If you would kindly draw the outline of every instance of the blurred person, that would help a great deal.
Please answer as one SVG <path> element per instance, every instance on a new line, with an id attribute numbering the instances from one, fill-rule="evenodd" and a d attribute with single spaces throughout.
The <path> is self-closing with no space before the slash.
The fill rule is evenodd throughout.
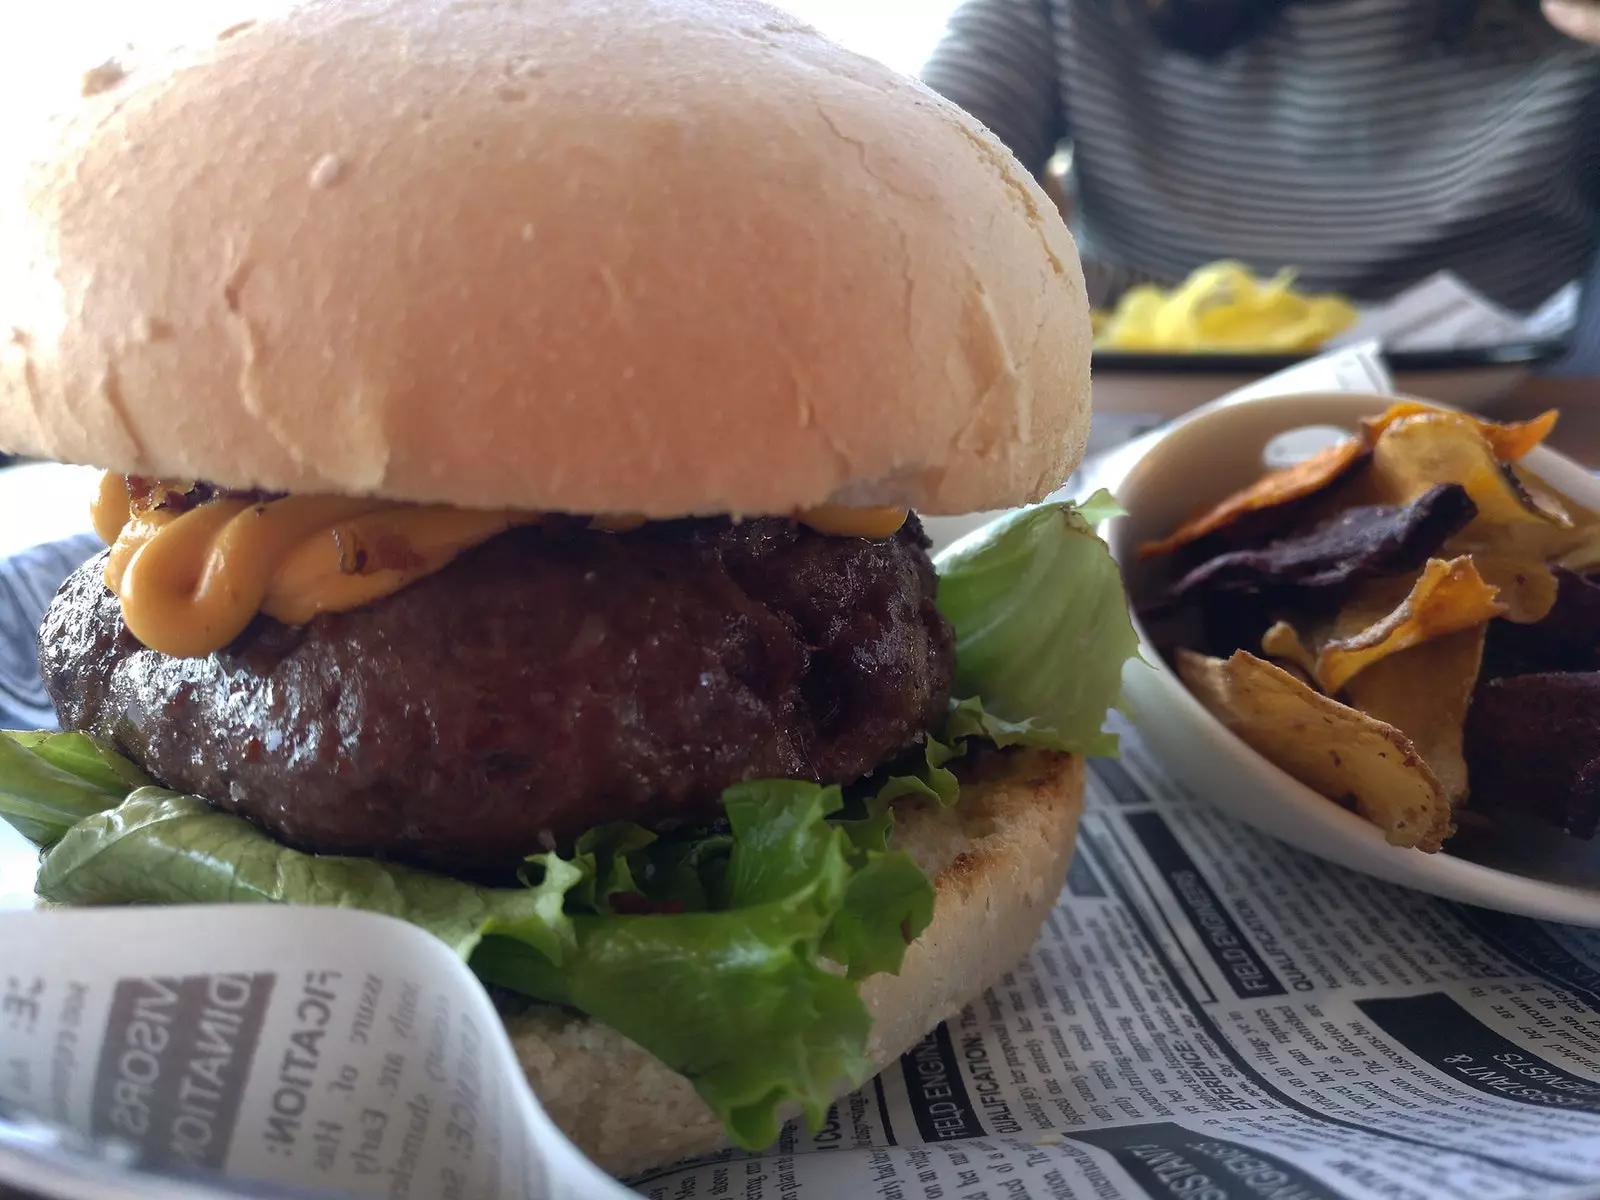
<path id="1" fill-rule="evenodd" d="M 1595 277 L 1600 184 L 1600 7 L 1588 0 L 1426 0 L 963 0 L 923 72 L 926 83 L 986 123 L 1030 169 L 1041 173 L 1061 143 L 1071 143 L 1070 203 L 1094 302 L 1102 304 L 1139 279 L 1173 283 L 1208 261 L 1239 258 L 1262 274 L 1293 266 L 1305 287 L 1378 301 L 1447 268 L 1490 298 L 1518 312 L 1530 311 L 1571 280 Z M 1600 324 L 1591 286 L 1582 324 Z"/>

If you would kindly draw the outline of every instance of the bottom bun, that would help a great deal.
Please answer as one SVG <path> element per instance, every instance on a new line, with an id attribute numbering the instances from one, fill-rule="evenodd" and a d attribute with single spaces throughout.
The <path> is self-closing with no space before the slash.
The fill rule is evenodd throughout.
<path id="1" fill-rule="evenodd" d="M 875 1070 L 890 1063 L 1027 953 L 1063 886 L 1083 805 L 1085 775 L 1082 758 L 1049 752 L 1016 750 L 988 755 L 962 777 L 962 796 L 956 807 L 941 809 L 931 802 L 897 803 L 894 848 L 906 850 L 936 882 L 936 903 L 932 924 L 908 949 L 900 974 L 872 976 L 860 989 L 874 1022 L 867 1049 Z M 611 1174 L 626 1177 L 725 1145 L 722 1127 L 688 1081 L 614 1029 L 553 1009 L 537 1009 L 510 1021 L 509 1032 L 523 1068 L 548 1114 L 583 1152 Z"/>

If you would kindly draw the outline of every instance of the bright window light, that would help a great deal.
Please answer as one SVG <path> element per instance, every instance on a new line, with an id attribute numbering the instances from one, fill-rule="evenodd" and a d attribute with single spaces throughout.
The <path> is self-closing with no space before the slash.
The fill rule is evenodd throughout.
<path id="1" fill-rule="evenodd" d="M 60 0 L 53 4 L 27 5 L 8 17 L 9 27 L 19 34 L 14 47 L 28 47 L 22 61 L 36 63 L 41 44 L 64 40 L 82 55 L 84 42 L 115 45 L 115 39 L 125 27 L 136 27 L 157 43 L 170 30 L 187 32 L 196 25 L 224 27 L 230 20 L 229 11 L 279 7 L 285 0 Z M 959 0 L 772 0 L 837 41 L 905 73 L 916 75 L 935 45 Z M 0 62 L 11 58 L 0 53 Z"/>
<path id="2" fill-rule="evenodd" d="M 775 0 L 781 6 L 844 45 L 875 58 L 904 73 L 916 75 L 940 37 L 958 0 Z"/>

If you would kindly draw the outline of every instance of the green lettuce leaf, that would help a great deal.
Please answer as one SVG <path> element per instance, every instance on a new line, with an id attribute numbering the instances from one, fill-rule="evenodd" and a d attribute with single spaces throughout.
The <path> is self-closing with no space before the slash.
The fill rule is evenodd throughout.
<path id="1" fill-rule="evenodd" d="M 964 753 L 964 745 L 950 745 L 932 735 L 925 737 L 921 754 L 904 759 L 855 786 L 845 810 L 833 819 L 862 850 L 887 851 L 894 823 L 892 802 L 908 797 L 927 798 L 947 808 L 959 799 L 959 781 L 947 764 Z"/>
<path id="2" fill-rule="evenodd" d="M 765 781 L 732 787 L 723 797 L 731 831 L 675 846 L 631 825 L 606 826 L 586 834 L 571 861 L 548 853 L 530 860 L 527 887 L 487 888 L 377 860 L 313 856 L 286 848 L 241 818 L 218 811 L 201 799 L 151 787 L 137 788 L 115 807 L 81 819 L 44 854 L 36 889 L 57 903 L 281 903 L 359 908 L 398 917 L 429 930 L 467 959 L 482 978 L 541 1000 L 573 1006 L 612 1026 L 691 1079 L 740 1145 L 764 1146 L 777 1135 L 780 1108 L 791 1101 L 820 1123 L 840 1082 L 859 1083 L 866 1074 L 865 1043 L 870 1021 L 852 980 L 900 967 L 906 947 L 931 921 L 934 889 L 906 855 L 862 849 L 830 818 L 843 802 L 838 789 L 791 781 Z M 620 896 L 686 911 L 620 912 Z"/>
<path id="3" fill-rule="evenodd" d="M 712 906 L 714 898 L 725 894 L 723 882 L 732 846 L 730 835 L 702 835 L 691 839 L 660 842 L 651 846 L 647 853 L 633 855 L 634 869 L 641 892 L 658 911 L 704 911 Z"/>
<path id="4" fill-rule="evenodd" d="M 737 1141 L 746 1146 L 766 1145 L 777 1135 L 780 1107 L 795 1101 L 814 1124 L 823 1118 L 839 1081 L 860 1082 L 869 1067 L 863 1051 L 870 1022 L 851 979 L 899 968 L 906 946 L 931 920 L 933 893 L 929 881 L 905 855 L 864 852 L 827 818 L 843 803 L 838 790 L 792 781 L 762 781 L 733 787 L 723 795 L 732 837 L 713 912 L 574 915 L 577 951 L 559 968 L 493 929 L 472 962 L 485 980 L 535 997 L 576 1007 L 634 1039 L 675 1070 L 689 1077 Z M 823 968 L 824 957 L 846 968 L 845 979 Z"/>
<path id="5" fill-rule="evenodd" d="M 83 819 L 43 855 L 35 890 L 44 899 L 61 904 L 158 903 L 289 903 L 312 906 L 357 908 L 400 918 L 432 932 L 463 957 L 470 955 L 489 926 L 513 926 L 547 953 L 556 954 L 573 939 L 562 906 L 562 891 L 580 878 L 576 867 L 563 863 L 532 888 L 492 889 L 373 859 L 310 855 L 286 848 L 241 818 L 216 810 L 203 799 L 145 786 L 132 792 L 116 807 Z"/>
<path id="6" fill-rule="evenodd" d="M 981 698 L 988 712 L 1007 721 L 1053 732 L 1055 748 L 1083 754 L 1112 754 L 1116 748 L 1116 737 L 1104 730 L 1106 714 L 1121 703 L 1123 665 L 1137 653 L 1137 640 L 1116 564 L 1093 525 L 1117 513 L 1113 500 L 1102 491 L 1082 505 L 1048 504 L 1027 509 L 995 523 L 973 540 L 965 540 L 940 557 L 938 605 L 956 632 L 956 695 Z"/>
<path id="7" fill-rule="evenodd" d="M 7 732 L 0 739 L 0 816 L 37 845 L 48 846 L 62 837 L 77 821 L 120 802 L 131 791 L 152 782 L 136 766 L 96 740 L 82 733 Z"/>
<path id="8" fill-rule="evenodd" d="M 848 978 L 858 980 L 880 972 L 898 974 L 907 947 L 932 922 L 934 891 L 927 877 L 904 852 L 893 851 L 871 855 L 863 861 L 849 880 L 843 904 L 826 933 L 821 946 L 823 955 L 831 961 L 848 965 Z"/>
<path id="9" fill-rule="evenodd" d="M 657 835 L 633 823 L 617 822 L 593 828 L 581 836 L 576 844 L 573 864 L 583 876 L 571 894 L 574 901 L 584 909 L 595 910 L 606 907 L 611 896 L 618 893 L 635 893 L 640 889 L 633 876 L 629 857 L 657 843 Z M 546 862 L 550 856 L 539 856 Z"/>
<path id="10" fill-rule="evenodd" d="M 889 802 L 907 795 L 919 795 L 936 800 L 943 808 L 954 804 L 959 797 L 959 781 L 946 764 L 961 755 L 961 748 L 937 737 L 929 736 L 925 738 L 921 763 L 915 764 L 911 773 L 891 774 L 877 791 L 876 798 L 882 802 Z"/>
<path id="11" fill-rule="evenodd" d="M 1016 747 L 1071 750 L 1056 731 L 1031 718 L 1020 721 L 1010 721 L 987 711 L 981 698 L 974 697 L 952 703 L 945 727 L 945 739 L 961 753 L 965 753 L 967 741 L 974 739 L 992 744 L 1001 749 Z"/>

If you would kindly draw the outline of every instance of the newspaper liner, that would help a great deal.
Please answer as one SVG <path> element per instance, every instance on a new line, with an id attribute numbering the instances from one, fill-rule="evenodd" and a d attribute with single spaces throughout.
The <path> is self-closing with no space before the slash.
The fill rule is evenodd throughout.
<path id="1" fill-rule="evenodd" d="M 815 1135 L 793 1124 L 767 1154 L 726 1153 L 632 1181 L 636 1191 L 659 1200 L 705 1197 L 919 1200 L 1145 1200 L 1408 1200 L 1600 1196 L 1600 934 L 1447 903 L 1338 868 L 1260 835 L 1189 796 L 1121 721 L 1122 759 L 1092 763 L 1088 805 L 1069 882 L 1031 954 L 883 1074 L 836 1105 Z M 577 1155 L 528 1093 L 492 1007 L 465 967 L 429 936 L 389 919 L 345 911 L 210 908 L 0 914 L 0 1113 L 0 1179 L 60 1198 L 328 1194 L 386 1197 L 605 1197 L 629 1194 Z M 1252 391 L 1386 390 L 1389 382 L 1372 345 L 1306 363 Z"/>

